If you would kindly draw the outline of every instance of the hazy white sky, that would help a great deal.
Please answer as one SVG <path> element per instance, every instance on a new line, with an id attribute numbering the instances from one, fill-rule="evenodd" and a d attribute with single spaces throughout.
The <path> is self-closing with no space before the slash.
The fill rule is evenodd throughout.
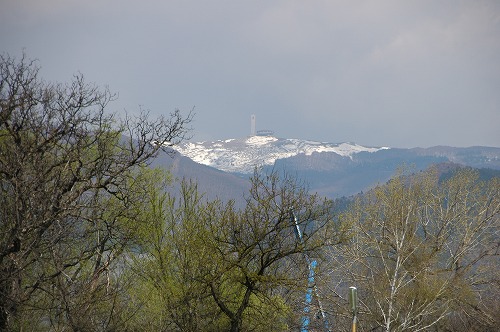
<path id="1" fill-rule="evenodd" d="M 310 139 L 335 143 L 349 141 L 364 145 L 399 147 L 425 147 L 437 145 L 465 146 L 480 145 L 500 147 L 500 1 L 496 0 L 386 0 L 339 1 L 335 0 L 241 0 L 156 0 L 129 1 L 121 0 L 0 0 L 0 52 L 19 56 L 24 48 L 29 57 L 38 59 L 45 80 L 68 82 L 74 73 L 81 72 L 90 81 L 119 93 L 119 99 L 111 105 L 110 110 L 136 112 L 140 105 L 154 114 L 167 114 L 177 108 L 187 112 L 195 106 L 194 140 L 214 140 L 250 135 L 250 114 L 256 114 L 257 129 L 272 129 L 278 137 Z"/>

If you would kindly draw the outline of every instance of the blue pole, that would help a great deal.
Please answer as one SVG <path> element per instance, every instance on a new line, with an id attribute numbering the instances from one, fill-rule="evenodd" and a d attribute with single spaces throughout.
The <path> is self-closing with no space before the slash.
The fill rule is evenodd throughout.
<path id="1" fill-rule="evenodd" d="M 310 305 L 312 301 L 313 292 L 314 284 L 314 268 L 316 267 L 317 263 L 315 260 L 309 263 L 309 264 L 308 287 L 305 298 L 304 316 L 302 318 L 302 325 L 301 332 L 307 332 L 310 321 L 309 318 L 310 309 Z"/>
<path id="2" fill-rule="evenodd" d="M 320 300 L 318 296 L 317 291 L 314 280 L 314 269 L 316 268 L 317 264 L 316 260 L 311 261 L 308 255 L 305 252 L 304 255 L 308 264 L 309 271 L 308 278 L 308 288 L 306 292 L 305 301 L 304 314 L 302 318 L 302 325 L 301 332 L 308 332 L 308 328 L 310 321 L 309 314 L 310 316 L 310 307 L 312 300 L 313 290 L 316 294 L 322 318 L 323 319 L 326 331 L 330 331 L 328 321 L 322 307 Z M 295 234 L 298 241 L 302 244 L 303 240 L 302 233 L 299 226 L 298 221 L 293 209 L 291 209 L 291 216 L 293 220 L 295 228 Z"/>

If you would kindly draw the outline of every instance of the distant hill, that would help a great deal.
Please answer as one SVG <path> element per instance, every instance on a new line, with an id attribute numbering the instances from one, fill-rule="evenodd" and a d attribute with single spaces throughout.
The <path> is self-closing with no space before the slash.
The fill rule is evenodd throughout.
<path id="1" fill-rule="evenodd" d="M 220 140 L 213 142 L 187 142 L 175 147 L 177 153 L 173 159 L 163 153 L 154 163 L 171 168 L 173 174 L 178 178 L 193 178 L 198 182 L 200 191 L 208 193 L 206 198 L 241 199 L 248 189 L 248 179 L 256 166 L 268 171 L 273 168 L 278 171 L 287 171 L 308 183 L 311 192 L 316 192 L 330 198 L 349 196 L 369 189 L 379 183 L 384 183 L 391 178 L 399 166 L 408 165 L 417 171 L 428 168 L 431 164 L 452 164 L 487 169 L 495 176 L 500 175 L 500 148 L 490 147 L 473 147 L 463 148 L 440 146 L 428 148 L 416 148 L 406 149 L 383 147 L 366 147 L 351 143 L 331 143 L 294 139 L 277 138 L 272 136 L 254 136 L 244 138 Z"/>
<path id="2" fill-rule="evenodd" d="M 169 169 L 174 178 L 174 185 L 171 190 L 175 195 L 180 187 L 180 181 L 183 179 L 190 179 L 196 181 L 198 188 L 205 196 L 207 200 L 219 199 L 226 201 L 233 199 L 241 200 L 243 193 L 247 192 L 250 186 L 248 181 L 248 177 L 243 177 L 216 169 L 212 167 L 197 163 L 188 158 L 176 153 L 172 156 L 162 152 L 156 159 L 152 166 L 160 166 Z"/>

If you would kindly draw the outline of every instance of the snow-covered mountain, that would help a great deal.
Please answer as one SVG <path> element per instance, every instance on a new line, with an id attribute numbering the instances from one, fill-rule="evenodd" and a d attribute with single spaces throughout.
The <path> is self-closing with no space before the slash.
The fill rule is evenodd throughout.
<path id="1" fill-rule="evenodd" d="M 269 136 L 253 136 L 208 142 L 185 142 L 173 147 L 178 152 L 172 158 L 161 155 L 156 164 L 170 168 L 175 178 L 189 178 L 197 181 L 200 190 L 214 197 L 229 199 L 238 196 L 237 192 L 247 190 L 247 181 L 256 166 L 262 166 L 266 173 L 271 168 L 290 172 L 308 184 L 311 191 L 329 197 L 335 197 L 352 195 L 389 180 L 400 166 L 406 165 L 417 171 L 425 169 L 434 164 L 465 166 L 481 169 L 489 169 L 496 177 L 500 172 L 500 147 L 456 147 L 438 146 L 427 148 L 412 148 L 408 149 L 381 147 L 367 147 L 352 143 L 329 143 L 307 140 L 280 138 Z"/>
<path id="2" fill-rule="evenodd" d="M 255 166 L 273 166 L 277 160 L 288 158 L 300 155 L 310 156 L 314 153 L 328 152 L 338 154 L 339 156 L 352 158 L 355 154 L 362 152 L 375 152 L 390 148 L 384 147 L 366 147 L 352 143 L 343 143 L 337 144 L 296 139 L 277 138 L 272 136 L 253 136 L 244 138 L 222 140 L 218 140 L 213 142 L 187 142 L 174 147 L 179 153 L 198 163 L 216 168 L 226 172 L 247 174 L 252 173 Z"/>

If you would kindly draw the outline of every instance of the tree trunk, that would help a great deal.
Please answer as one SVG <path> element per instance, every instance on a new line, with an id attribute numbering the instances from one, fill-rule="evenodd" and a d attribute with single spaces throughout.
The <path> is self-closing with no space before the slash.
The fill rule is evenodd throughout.
<path id="1" fill-rule="evenodd" d="M 237 332 L 241 331 L 241 327 L 242 323 L 240 318 L 235 318 L 237 319 L 231 320 L 230 331 L 231 332 Z"/>
<path id="2" fill-rule="evenodd" d="M 0 331 L 8 331 L 8 325 L 9 317 L 14 316 L 17 310 L 17 305 L 15 301 L 11 300 L 12 288 L 11 282 L 15 282 L 10 278 L 6 278 L 0 282 Z M 10 274 L 4 270 L 2 273 L 5 277 Z"/>

